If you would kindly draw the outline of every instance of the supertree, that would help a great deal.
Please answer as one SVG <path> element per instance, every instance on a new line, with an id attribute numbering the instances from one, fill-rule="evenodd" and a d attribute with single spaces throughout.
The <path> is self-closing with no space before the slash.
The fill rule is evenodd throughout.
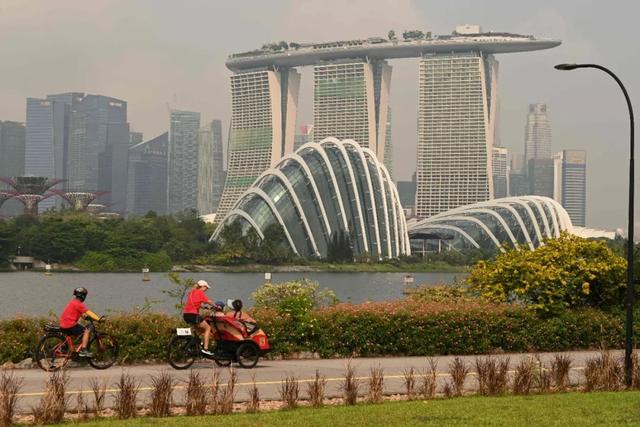
<path id="1" fill-rule="evenodd" d="M 14 191 L 4 192 L 12 195 L 12 197 L 22 202 L 24 206 L 24 214 L 29 215 L 36 216 L 38 212 L 38 204 L 42 201 L 54 195 L 54 193 L 47 191 L 64 180 L 58 179 L 54 179 L 46 177 L 24 176 L 10 178 L 0 178 L 0 182 L 4 182 L 12 187 Z"/>
<path id="2" fill-rule="evenodd" d="M 93 202 L 94 200 L 103 195 L 109 193 L 106 191 L 98 191 L 94 192 L 82 191 L 58 190 L 53 189 L 51 192 L 63 198 L 70 206 L 73 210 L 80 211 L 87 211 L 89 207 Z"/>

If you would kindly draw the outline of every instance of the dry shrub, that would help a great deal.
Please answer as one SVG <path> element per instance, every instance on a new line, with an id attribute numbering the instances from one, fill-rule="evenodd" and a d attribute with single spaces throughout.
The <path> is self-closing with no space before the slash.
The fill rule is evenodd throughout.
<path id="1" fill-rule="evenodd" d="M 611 352 L 607 350 L 602 350 L 600 355 L 587 360 L 584 372 L 585 378 L 585 391 L 617 391 L 622 387 L 624 376 L 624 372 L 622 364 L 615 358 Z"/>
<path id="2" fill-rule="evenodd" d="M 260 405 L 260 396 L 258 388 L 256 384 L 255 377 L 255 373 L 252 376 L 252 384 L 249 390 L 249 398 L 248 403 L 247 412 L 251 413 L 255 413 L 259 411 Z"/>
<path id="3" fill-rule="evenodd" d="M 185 392 L 185 412 L 187 416 L 204 415 L 206 412 L 208 398 L 207 388 L 201 378 L 200 373 L 191 369 L 187 382 Z"/>
<path id="4" fill-rule="evenodd" d="M 551 375 L 553 379 L 553 383 L 557 391 L 566 391 L 569 385 L 569 375 L 571 368 L 572 361 L 570 357 L 566 355 L 562 355 L 556 354 L 553 359 L 551 363 Z"/>
<path id="5" fill-rule="evenodd" d="M 437 388 L 437 361 L 433 358 L 428 358 L 428 366 L 422 375 L 422 382 L 420 386 L 420 394 L 423 398 L 428 399 L 432 399 L 435 397 Z"/>
<path id="6" fill-rule="evenodd" d="M 136 403 L 139 390 L 139 384 L 132 375 L 127 372 L 122 372 L 119 380 L 115 385 L 117 390 L 114 396 L 114 410 L 118 418 L 121 419 L 135 418 L 137 415 L 137 408 Z"/>
<path id="7" fill-rule="evenodd" d="M 321 375 L 318 369 L 315 370 L 315 376 L 313 381 L 307 385 L 307 393 L 308 391 L 310 405 L 314 407 L 318 407 L 322 406 L 324 402 L 326 385 L 327 381 L 325 376 Z"/>
<path id="8" fill-rule="evenodd" d="M 379 365 L 375 368 L 371 368 L 370 372 L 370 376 L 368 382 L 368 386 L 367 401 L 370 403 L 379 403 L 382 401 L 384 389 L 384 370 Z"/>
<path id="9" fill-rule="evenodd" d="M 282 381 L 279 389 L 280 397 L 283 402 L 283 407 L 286 409 L 293 409 L 298 406 L 299 394 L 299 384 L 297 378 L 294 376 L 287 376 Z"/>
<path id="10" fill-rule="evenodd" d="M 80 390 L 76 397 L 76 409 L 79 419 L 85 421 L 89 419 L 89 416 L 92 411 L 87 400 L 84 395 L 84 391 Z"/>
<path id="11" fill-rule="evenodd" d="M 98 380 L 97 378 L 90 378 L 89 382 L 92 393 L 93 399 L 93 410 L 96 417 L 100 416 L 104 409 L 106 396 L 106 382 Z"/>
<path id="12" fill-rule="evenodd" d="M 632 364 L 633 368 L 632 373 L 632 388 L 635 389 L 640 389 L 640 357 L 639 357 L 637 352 L 635 350 L 632 355 Z"/>
<path id="13" fill-rule="evenodd" d="M 171 415 L 171 408 L 173 405 L 173 394 L 174 380 L 167 372 L 163 371 L 158 377 L 152 376 L 151 381 L 152 390 L 150 396 L 150 415 L 154 417 L 166 417 Z"/>
<path id="14" fill-rule="evenodd" d="M 552 371 L 546 367 L 538 355 L 535 359 L 535 370 L 534 383 L 537 390 L 541 393 L 547 393 L 551 391 L 553 375 Z"/>
<path id="15" fill-rule="evenodd" d="M 447 381 L 444 385 L 443 390 L 445 397 L 450 398 L 454 396 L 454 390 L 452 385 L 451 382 Z"/>
<path id="16" fill-rule="evenodd" d="M 221 394 L 221 390 L 220 375 L 218 370 L 214 368 L 212 377 L 212 381 L 210 397 L 210 401 L 211 411 L 212 414 L 218 414 L 219 412 Z"/>
<path id="17" fill-rule="evenodd" d="M 16 378 L 13 372 L 9 372 L 3 371 L 0 375 L 0 427 L 11 427 L 19 392 L 22 387 L 23 380 L 19 378 Z"/>
<path id="18" fill-rule="evenodd" d="M 346 365 L 345 370 L 345 376 L 343 381 L 340 387 L 343 393 L 344 403 L 348 405 L 354 405 L 357 403 L 357 399 L 360 385 L 360 383 L 355 374 L 355 369 L 352 365 L 350 360 Z"/>
<path id="19" fill-rule="evenodd" d="M 228 414 L 232 413 L 233 409 L 233 405 L 235 398 L 236 393 L 237 375 L 237 371 L 233 368 L 229 368 L 229 377 L 225 386 L 220 394 L 218 405 L 218 414 Z"/>
<path id="20" fill-rule="evenodd" d="M 498 395 L 506 392 L 508 381 L 508 370 L 510 359 L 508 358 L 499 359 L 490 356 L 485 358 L 475 358 L 475 365 L 479 387 L 479 393 L 482 395 Z"/>
<path id="21" fill-rule="evenodd" d="M 513 380 L 513 390 L 514 394 L 526 395 L 530 393 L 534 385 L 534 381 L 536 374 L 536 363 L 534 359 L 530 357 L 522 357 L 515 369 Z"/>
<path id="22" fill-rule="evenodd" d="M 59 371 L 51 374 L 46 384 L 45 394 L 41 399 L 37 407 L 31 409 L 34 419 L 34 424 L 40 425 L 45 424 L 54 424 L 62 422 L 67 408 L 68 401 L 65 392 L 69 379 L 65 371 Z"/>
<path id="23" fill-rule="evenodd" d="M 403 372 L 403 382 L 408 400 L 414 400 L 416 396 L 416 378 L 415 369 L 412 367 Z"/>
<path id="24" fill-rule="evenodd" d="M 465 381 L 470 369 L 461 358 L 455 357 L 453 361 L 449 365 L 449 373 L 451 377 L 451 386 L 454 396 L 462 396 L 464 392 L 464 385 Z"/>

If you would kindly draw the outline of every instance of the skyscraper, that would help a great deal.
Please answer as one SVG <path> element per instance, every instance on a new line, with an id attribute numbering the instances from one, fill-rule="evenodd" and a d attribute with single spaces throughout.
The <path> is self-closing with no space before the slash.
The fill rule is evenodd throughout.
<path id="1" fill-rule="evenodd" d="M 177 110 L 171 110 L 170 115 L 170 125 L 168 155 L 167 209 L 169 214 L 189 209 L 197 210 L 198 188 L 198 136 L 200 125 L 200 113 L 196 112 Z"/>
<path id="2" fill-rule="evenodd" d="M 198 149 L 198 194 L 197 207 L 199 214 L 203 215 L 215 213 L 219 204 L 222 193 L 224 182 L 222 135 L 221 120 L 213 120 L 208 126 L 201 128 L 199 132 Z"/>
<path id="3" fill-rule="evenodd" d="M 553 198 L 554 194 L 554 160 L 551 158 L 545 158 L 535 159 L 529 159 L 528 177 L 529 185 L 529 195 L 543 196 Z"/>
<path id="4" fill-rule="evenodd" d="M 66 104 L 70 110 L 69 131 L 66 161 L 66 187 L 71 190 L 94 191 L 100 190 L 107 192 L 99 198 L 101 203 L 109 204 L 114 212 L 125 212 L 127 197 L 126 195 L 129 145 L 130 141 L 129 126 L 127 119 L 127 105 L 125 101 L 107 96 L 77 93 L 63 93 L 47 97 Z"/>
<path id="5" fill-rule="evenodd" d="M 303 145 L 311 141 L 312 135 L 313 125 L 303 125 L 299 127 L 299 132 L 294 135 L 294 152 Z"/>
<path id="6" fill-rule="evenodd" d="M 509 188 L 508 183 L 509 174 L 508 161 L 508 152 L 506 148 L 502 147 L 493 147 L 492 152 L 492 167 L 494 191 L 494 198 L 500 198 L 507 197 Z"/>
<path id="7" fill-rule="evenodd" d="M 66 160 L 68 120 L 69 108 L 65 103 L 47 99 L 27 98 L 26 113 L 25 171 L 25 175 L 62 179 L 66 177 L 65 158 Z M 55 206 L 55 198 L 42 201 L 39 206 L 39 210 L 45 210 Z"/>
<path id="8" fill-rule="evenodd" d="M 342 60 L 322 63 L 314 67 L 314 117 L 313 140 L 318 141 L 328 137 L 335 137 L 339 139 L 352 139 L 362 146 L 375 152 L 379 160 L 384 161 L 385 144 L 391 73 L 391 68 L 386 61 Z"/>
<path id="9" fill-rule="evenodd" d="M 160 214 L 166 214 L 167 192 L 167 181 L 168 133 L 164 133 L 152 139 L 136 144 L 129 149 L 129 164 L 127 198 L 127 212 L 138 215 L 143 215 L 150 211 Z"/>
<path id="10" fill-rule="evenodd" d="M 25 127 L 23 123 L 8 121 L 0 122 L 0 177 L 15 177 L 24 175 L 25 159 Z M 5 215 L 18 215 L 23 211 L 21 203 L 16 200 L 8 200 L 3 203 L 0 200 L 0 214 Z M 4 184 L 0 183 L 0 190 Z"/>
<path id="11" fill-rule="evenodd" d="M 524 159 L 526 165 L 532 159 L 551 159 L 551 135 L 550 124 L 548 116 L 548 109 L 546 104 L 530 104 L 525 130 L 525 155 Z"/>
<path id="12" fill-rule="evenodd" d="M 232 117 L 229 141 L 228 167 L 223 194 L 216 214 L 221 218 L 226 215 L 238 199 L 263 172 L 275 164 L 284 155 L 293 152 L 300 76 L 296 69 L 282 68 L 277 71 L 271 69 L 242 72 L 231 76 Z"/>
<path id="13" fill-rule="evenodd" d="M 584 227 L 586 223 L 586 151 L 582 150 L 564 150 L 555 156 L 555 175 L 557 180 L 555 184 L 556 190 L 554 193 L 554 198 L 561 203 L 568 213 L 574 226 Z"/>
<path id="14" fill-rule="evenodd" d="M 416 210 L 417 218 L 425 218 L 460 206 L 488 200 L 493 197 L 491 157 L 494 135 L 498 63 L 492 56 L 479 52 L 470 53 L 430 54 L 423 56 L 420 62 L 419 86 L 418 139 Z"/>
<path id="15" fill-rule="evenodd" d="M 391 108 L 389 105 L 387 115 L 387 122 L 385 127 L 386 131 L 385 139 L 384 144 L 384 158 L 383 163 L 393 180 L 393 156 L 392 133 L 392 117 Z"/>

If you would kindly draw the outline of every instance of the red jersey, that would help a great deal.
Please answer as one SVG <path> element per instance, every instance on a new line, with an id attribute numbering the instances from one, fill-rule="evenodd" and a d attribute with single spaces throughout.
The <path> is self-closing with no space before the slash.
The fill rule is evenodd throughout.
<path id="1" fill-rule="evenodd" d="M 77 324 L 81 316 L 89 310 L 79 299 L 73 298 L 67 305 L 63 311 L 60 317 L 60 328 L 70 328 Z"/>
<path id="2" fill-rule="evenodd" d="M 200 306 L 204 303 L 212 303 L 209 299 L 205 294 L 203 290 L 199 289 L 193 289 L 188 295 L 184 306 L 183 313 L 188 314 L 199 314 Z"/>

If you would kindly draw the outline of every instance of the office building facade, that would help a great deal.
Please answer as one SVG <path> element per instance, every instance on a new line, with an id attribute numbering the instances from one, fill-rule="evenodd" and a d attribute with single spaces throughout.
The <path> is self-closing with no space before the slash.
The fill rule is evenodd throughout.
<path id="1" fill-rule="evenodd" d="M 554 160 L 551 158 L 541 158 L 539 159 L 529 159 L 528 166 L 529 195 L 543 196 L 553 198 L 554 196 Z"/>
<path id="2" fill-rule="evenodd" d="M 530 104 L 527 119 L 525 130 L 525 149 L 524 160 L 527 165 L 530 159 L 549 159 L 552 157 L 551 152 L 551 131 L 547 105 L 545 104 Z"/>
<path id="3" fill-rule="evenodd" d="M 582 150 L 564 150 L 554 156 L 555 161 L 554 166 L 555 184 L 554 199 L 561 203 L 568 213 L 574 225 L 582 227 L 586 226 L 586 151 Z"/>
<path id="4" fill-rule="evenodd" d="M 11 178 L 24 175 L 25 161 L 25 124 L 11 121 L 0 121 L 0 177 Z M 0 216 L 6 215 L 7 216 L 19 215 L 23 210 L 20 201 L 10 199 L 3 202 L 0 198 Z M 0 183 L 0 191 L 5 190 L 10 190 L 7 185 Z"/>
<path id="5" fill-rule="evenodd" d="M 169 134 L 166 132 L 152 139 L 137 144 L 129 148 L 129 163 L 127 197 L 127 210 L 128 214 L 143 215 L 151 211 L 161 214 L 166 214 L 167 192 L 167 178 L 168 156 Z"/>
<path id="6" fill-rule="evenodd" d="M 215 213 L 219 204 L 224 184 L 222 128 L 220 120 L 213 120 L 208 126 L 201 128 L 199 132 L 198 149 L 198 194 L 197 207 L 199 215 L 204 215 Z"/>
<path id="7" fill-rule="evenodd" d="M 425 218 L 460 206 L 488 200 L 494 196 L 491 159 L 495 123 L 498 62 L 492 56 L 481 53 L 456 53 L 423 56 L 420 62 L 419 86 L 418 139 L 416 208 L 417 218 Z"/>
<path id="8" fill-rule="evenodd" d="M 232 116 L 229 142 L 228 165 L 223 194 L 216 215 L 223 218 L 239 198 L 259 176 L 263 172 L 274 165 L 285 155 L 293 152 L 300 77 L 299 73 L 294 69 L 285 68 L 278 71 L 271 69 L 243 72 L 231 76 Z"/>
<path id="9" fill-rule="evenodd" d="M 197 210 L 198 188 L 198 138 L 200 126 L 200 113 L 173 109 L 170 113 L 170 125 L 168 155 L 167 209 L 169 214 L 186 210 Z"/>
<path id="10" fill-rule="evenodd" d="M 493 147 L 492 152 L 492 167 L 494 191 L 494 198 L 508 197 L 509 183 L 508 149 L 502 147 Z"/>

